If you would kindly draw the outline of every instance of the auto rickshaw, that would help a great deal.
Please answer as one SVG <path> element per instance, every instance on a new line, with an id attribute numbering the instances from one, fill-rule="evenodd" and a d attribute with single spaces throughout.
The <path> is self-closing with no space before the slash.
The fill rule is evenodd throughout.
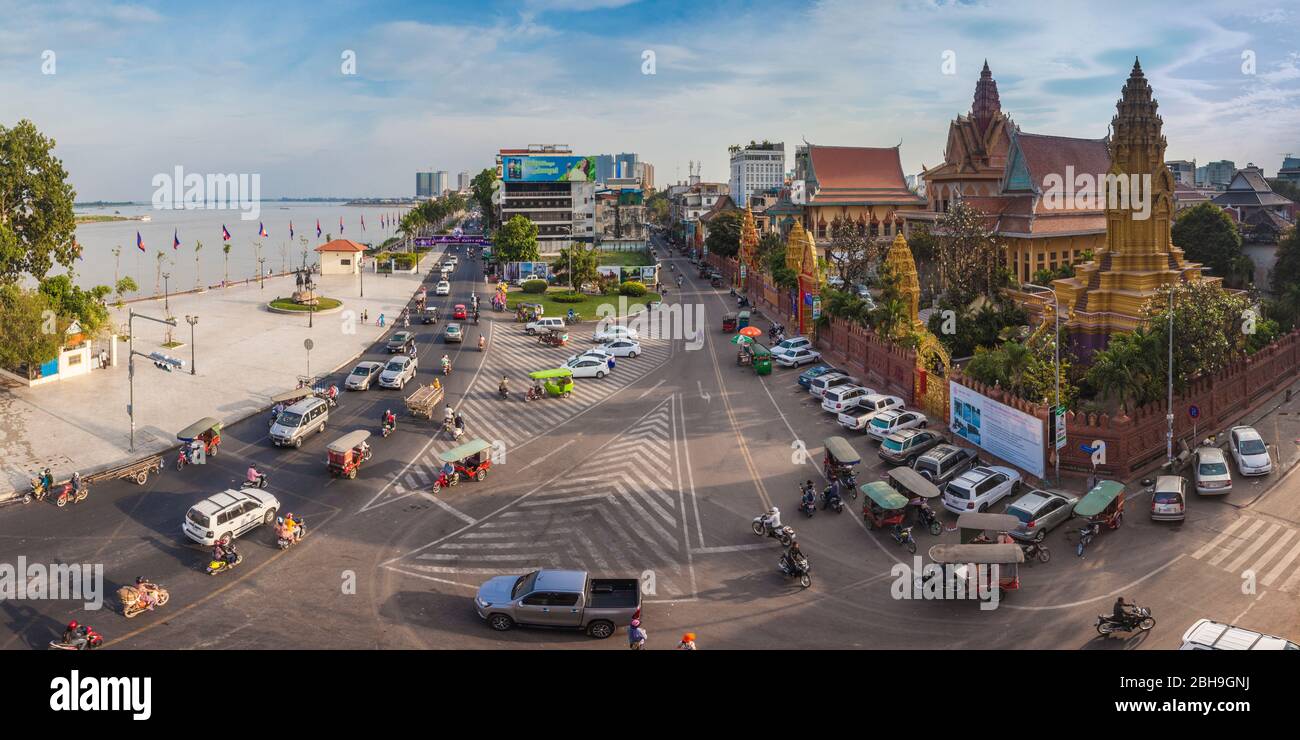
<path id="1" fill-rule="evenodd" d="M 350 479 L 355 479 L 360 465 L 371 458 L 372 452 L 365 440 L 370 436 L 370 432 L 365 430 L 355 430 L 334 441 L 327 447 L 327 464 L 332 477 L 345 476 Z"/>
<path id="2" fill-rule="evenodd" d="M 187 461 L 192 464 L 193 460 L 188 459 L 196 441 L 202 444 L 204 456 L 215 456 L 221 443 L 221 422 L 211 417 L 205 417 L 181 430 L 177 435 L 177 440 L 183 443 Z"/>
<path id="3" fill-rule="evenodd" d="M 987 588 L 995 577 L 1001 595 L 1020 588 L 1018 566 L 1024 562 L 1024 552 L 1018 544 L 974 544 L 944 545 L 933 545 L 928 552 L 931 560 L 964 581 L 966 594 L 976 594 L 979 586 L 980 571 L 987 568 Z M 925 578 L 921 577 L 918 584 L 924 588 Z"/>
<path id="4" fill-rule="evenodd" d="M 1073 513 L 1077 516 L 1086 518 L 1091 522 L 1105 523 L 1109 529 L 1117 529 L 1121 526 L 1125 497 L 1125 489 L 1123 484 L 1108 480 L 1101 480 L 1074 505 Z"/>
<path id="5" fill-rule="evenodd" d="M 722 329 L 723 333 L 734 333 L 738 328 L 737 324 L 738 318 L 736 313 L 728 313 L 724 315 L 722 322 Z"/>
<path id="6" fill-rule="evenodd" d="M 737 330 L 746 328 L 746 327 L 750 326 L 751 318 L 751 312 L 747 310 L 741 311 L 737 314 Z"/>
<path id="7" fill-rule="evenodd" d="M 484 480 L 492 465 L 490 452 L 491 444 L 481 439 L 474 439 L 450 450 L 437 454 L 438 459 L 442 462 L 453 465 L 455 472 L 462 478 L 472 479 L 480 482 Z"/>
<path id="8" fill-rule="evenodd" d="M 568 398 L 573 391 L 574 385 L 572 378 L 572 371 L 567 368 L 556 368 L 556 369 L 537 371 L 529 374 L 530 378 L 536 380 L 544 380 L 543 388 L 548 396 L 559 398 Z"/>
<path id="9" fill-rule="evenodd" d="M 942 533 L 942 526 L 933 508 L 928 505 L 929 501 L 940 496 L 939 489 L 913 469 L 905 467 L 891 468 L 887 474 L 888 481 L 892 488 L 910 499 L 908 503 L 916 508 L 917 523 L 924 525 L 933 537 Z M 931 513 L 927 515 L 921 510 L 923 505 Z"/>
<path id="10" fill-rule="evenodd" d="M 567 345 L 569 338 L 569 334 L 565 331 L 561 329 L 552 329 L 538 334 L 539 344 L 555 347 L 562 347 Z"/>
<path id="11" fill-rule="evenodd" d="M 542 315 L 543 307 L 541 304 L 520 302 L 516 307 L 516 322 L 527 322 L 534 321 Z"/>
<path id="12" fill-rule="evenodd" d="M 772 371 L 772 356 L 770 351 L 764 346 L 756 342 L 748 346 L 749 352 L 751 356 L 751 363 L 756 375 L 770 375 Z"/>
<path id="13" fill-rule="evenodd" d="M 959 541 L 963 544 L 987 544 L 991 543 L 1004 544 L 1013 542 L 1008 533 L 1020 527 L 1022 523 L 1017 517 L 1007 514 L 998 514 L 979 512 L 972 512 L 959 515 L 957 525 L 959 532 Z"/>
<path id="14" fill-rule="evenodd" d="M 902 525 L 905 517 L 908 500 L 883 481 L 873 481 L 860 486 L 860 490 L 866 497 L 863 510 L 864 520 L 875 528 L 897 525 Z"/>
<path id="15" fill-rule="evenodd" d="M 839 481 L 841 490 L 855 499 L 857 495 L 856 474 L 854 467 L 861 463 L 861 458 L 848 441 L 841 436 L 833 436 L 824 439 L 823 473 L 828 480 Z"/>

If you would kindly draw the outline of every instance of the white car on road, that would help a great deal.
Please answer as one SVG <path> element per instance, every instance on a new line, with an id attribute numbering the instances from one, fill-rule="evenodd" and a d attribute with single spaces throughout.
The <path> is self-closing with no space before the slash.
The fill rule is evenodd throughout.
<path id="1" fill-rule="evenodd" d="M 792 354 L 799 350 L 813 350 L 813 345 L 811 341 L 804 337 L 792 337 L 784 340 L 771 348 L 772 355 L 779 360 L 784 356 L 788 354 Z"/>
<path id="2" fill-rule="evenodd" d="M 995 503 L 1017 491 L 1021 481 L 1021 475 L 1013 469 L 1001 466 L 979 466 L 970 469 L 945 485 L 943 496 L 943 504 L 945 508 L 957 514 L 986 511 Z"/>
<path id="3" fill-rule="evenodd" d="M 382 362 L 366 361 L 358 364 L 345 380 L 345 389 L 363 391 L 368 389 L 372 382 L 376 381 L 384 366 Z"/>
<path id="4" fill-rule="evenodd" d="M 449 296 L 451 289 L 450 283 L 445 280 L 440 280 L 435 287 L 435 294 L 438 296 Z"/>
<path id="5" fill-rule="evenodd" d="M 1230 430 L 1229 448 L 1240 473 L 1245 476 L 1268 475 L 1272 470 L 1272 462 L 1268 448 L 1261 436 L 1252 426 L 1237 426 Z"/>
<path id="6" fill-rule="evenodd" d="M 637 341 L 629 339 L 618 339 L 605 344 L 605 348 L 608 352 L 616 357 L 623 357 L 634 358 L 641 354 L 641 347 Z"/>
<path id="7" fill-rule="evenodd" d="M 202 545 L 211 546 L 219 539 L 228 536 L 235 539 L 261 524 L 271 525 L 281 504 L 275 496 L 264 490 L 246 488 L 239 490 L 230 489 L 210 496 L 194 505 L 187 511 L 182 526 L 183 535 Z"/>
<path id="8" fill-rule="evenodd" d="M 922 428 L 927 425 L 927 417 L 919 412 L 907 410 L 899 406 L 880 411 L 874 415 L 867 428 L 868 434 L 877 441 L 883 441 L 886 436 L 895 432 L 915 428 Z"/>
<path id="9" fill-rule="evenodd" d="M 391 359 L 379 376 L 379 386 L 388 388 L 402 389 L 407 381 L 414 379 L 417 367 L 417 359 L 406 356 Z"/>
<path id="10" fill-rule="evenodd" d="M 593 341 L 601 343 L 611 342 L 616 340 L 625 339 L 635 342 L 639 340 L 636 330 L 617 324 L 611 324 L 605 328 L 596 332 L 593 336 Z"/>
<path id="11" fill-rule="evenodd" d="M 588 356 L 580 356 L 565 365 L 572 373 L 573 377 L 586 378 L 602 378 L 610 372 L 607 361 Z"/>
<path id="12" fill-rule="evenodd" d="M 572 355 L 566 360 L 566 364 L 571 363 L 577 359 L 587 357 L 605 362 L 613 355 L 603 347 L 589 349 L 581 353 Z"/>
<path id="13" fill-rule="evenodd" d="M 780 355 L 773 354 L 778 364 L 787 367 L 795 367 L 820 362 L 822 359 L 820 352 L 804 347 L 795 349 Z"/>

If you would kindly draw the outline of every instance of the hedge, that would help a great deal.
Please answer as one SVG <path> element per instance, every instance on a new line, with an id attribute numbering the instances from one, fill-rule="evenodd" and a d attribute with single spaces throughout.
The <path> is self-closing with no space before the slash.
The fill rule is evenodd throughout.
<path id="1" fill-rule="evenodd" d="M 541 294 L 545 293 L 548 286 L 548 281 L 541 279 L 526 280 L 522 285 L 522 292 L 532 294 Z"/>
<path id="2" fill-rule="evenodd" d="M 620 294 L 630 297 L 643 297 L 647 292 L 647 288 L 643 283 L 636 281 L 627 281 L 622 283 L 619 290 Z"/>
<path id="3" fill-rule="evenodd" d="M 551 300 L 560 303 L 581 303 L 586 300 L 586 296 L 577 292 L 571 292 L 569 293 L 557 293 L 550 296 Z"/>

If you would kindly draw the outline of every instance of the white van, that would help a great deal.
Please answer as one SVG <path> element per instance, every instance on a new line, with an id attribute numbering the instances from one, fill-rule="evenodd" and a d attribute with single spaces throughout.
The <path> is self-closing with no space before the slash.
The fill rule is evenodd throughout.
<path id="1" fill-rule="evenodd" d="M 269 433 L 271 441 L 277 446 L 292 446 L 300 449 L 305 436 L 312 431 L 324 432 L 328 415 L 328 404 L 324 399 L 313 397 L 302 400 L 283 410 L 272 425 Z"/>
<path id="2" fill-rule="evenodd" d="M 1184 633 L 1181 650 L 1300 650 L 1300 645 L 1290 641 L 1244 628 L 1216 622 L 1208 619 L 1200 619 Z"/>

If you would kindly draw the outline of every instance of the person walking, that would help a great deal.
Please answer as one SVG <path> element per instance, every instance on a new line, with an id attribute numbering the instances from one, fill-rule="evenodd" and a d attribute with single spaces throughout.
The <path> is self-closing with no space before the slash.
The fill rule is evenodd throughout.
<path id="1" fill-rule="evenodd" d="M 639 619 L 633 619 L 630 624 L 628 630 L 629 648 L 635 650 L 639 650 L 644 649 L 648 636 L 646 630 L 641 627 L 641 623 Z"/>
<path id="2" fill-rule="evenodd" d="M 385 315 L 381 312 L 378 317 L 377 323 L 380 328 L 384 327 L 385 323 Z"/>
<path id="3" fill-rule="evenodd" d="M 684 634 L 676 649 L 683 650 L 696 650 L 697 648 L 695 641 L 695 633 L 689 633 Z"/>
<path id="4" fill-rule="evenodd" d="M 609 371 L 612 372 L 615 368 L 615 360 L 612 354 L 607 361 L 607 366 Z"/>

